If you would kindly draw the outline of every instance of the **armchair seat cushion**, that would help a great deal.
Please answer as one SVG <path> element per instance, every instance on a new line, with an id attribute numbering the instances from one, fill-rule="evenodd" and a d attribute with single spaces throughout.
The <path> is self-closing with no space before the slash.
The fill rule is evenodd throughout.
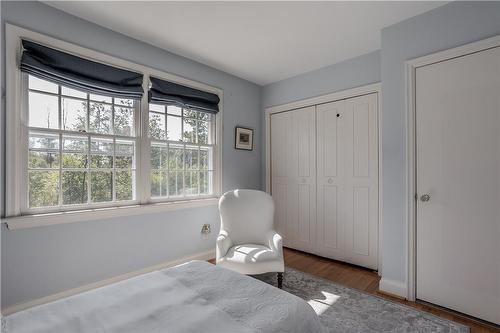
<path id="1" fill-rule="evenodd" d="M 266 246 L 254 244 L 242 244 L 231 247 L 227 252 L 226 255 L 218 259 L 217 265 L 236 271 L 243 274 L 260 274 L 268 272 L 284 272 L 284 267 L 283 258 L 281 257 L 279 252 L 273 250 Z"/>

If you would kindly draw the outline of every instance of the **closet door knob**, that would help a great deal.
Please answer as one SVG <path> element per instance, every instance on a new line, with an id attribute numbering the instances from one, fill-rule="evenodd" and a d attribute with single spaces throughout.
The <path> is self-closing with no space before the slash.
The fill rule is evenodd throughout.
<path id="1" fill-rule="evenodd" d="M 304 178 L 302 178 L 301 181 L 301 183 L 306 183 L 306 179 Z"/>
<path id="2" fill-rule="evenodd" d="M 333 179 L 331 178 L 329 178 L 328 181 L 329 184 L 332 184 L 333 183 Z"/>

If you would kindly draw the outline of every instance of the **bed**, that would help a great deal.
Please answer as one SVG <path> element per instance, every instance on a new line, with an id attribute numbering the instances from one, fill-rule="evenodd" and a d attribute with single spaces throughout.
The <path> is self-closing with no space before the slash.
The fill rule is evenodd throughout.
<path id="1" fill-rule="evenodd" d="M 185 264 L 143 275 L 91 291 L 25 310 L 5 317 L 5 323 L 8 333 L 43 333 L 118 332 L 122 333 L 177 332 L 216 332 L 220 333 L 261 332 L 321 332 L 321 326 L 315 312 L 305 301 L 293 295 L 253 278 L 201 261 L 192 261 Z"/>

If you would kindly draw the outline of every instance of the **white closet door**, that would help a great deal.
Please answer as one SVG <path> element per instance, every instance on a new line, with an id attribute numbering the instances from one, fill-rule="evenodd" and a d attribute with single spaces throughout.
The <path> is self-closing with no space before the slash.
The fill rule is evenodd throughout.
<path id="1" fill-rule="evenodd" d="M 345 200 L 344 191 L 345 184 L 344 180 L 345 146 L 345 136 L 341 117 L 344 113 L 345 109 L 345 101 L 338 101 L 317 106 L 317 182 L 317 246 L 316 250 L 319 255 L 339 260 L 344 260 L 344 237 L 343 208 Z"/>
<path id="2" fill-rule="evenodd" d="M 271 117 L 271 169 L 272 173 L 271 178 L 271 190 L 275 205 L 275 226 L 276 230 L 283 238 L 283 244 L 286 246 L 292 246 L 292 227 L 286 222 L 290 217 L 287 207 L 289 198 L 289 191 L 293 183 L 290 178 L 290 173 L 288 168 L 291 158 L 291 147 L 289 143 L 291 135 L 291 118 L 288 112 L 273 114 Z"/>
<path id="3" fill-rule="evenodd" d="M 377 104 L 377 93 L 364 96 L 349 99 L 345 100 L 345 111 L 340 117 L 344 131 L 345 145 L 345 167 L 344 178 L 345 184 L 343 210 L 343 220 L 345 224 L 345 261 L 377 270 L 378 258 L 378 134 L 377 119 L 378 115 Z"/>
<path id="4" fill-rule="evenodd" d="M 285 245 L 305 251 L 314 252 L 315 244 L 316 200 L 316 173 L 315 132 L 315 107 L 308 107 L 302 109 L 276 114 L 271 117 L 272 192 L 276 207 L 276 222 L 277 228 L 283 235 Z"/>
<path id="5" fill-rule="evenodd" d="M 417 203 L 416 286 L 417 298 L 500 324 L 500 47 L 417 68 L 416 75 L 417 190 L 420 196 Z"/>

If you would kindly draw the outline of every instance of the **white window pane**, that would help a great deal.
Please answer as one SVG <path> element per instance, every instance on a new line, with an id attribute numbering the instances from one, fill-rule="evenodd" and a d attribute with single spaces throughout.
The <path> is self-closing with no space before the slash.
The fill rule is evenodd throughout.
<path id="1" fill-rule="evenodd" d="M 173 141 L 181 141 L 182 137 L 181 133 L 182 131 L 182 119 L 181 117 L 171 116 L 167 116 L 167 134 L 168 140 Z"/>
<path id="2" fill-rule="evenodd" d="M 128 107 L 133 107 L 134 105 L 134 101 L 135 100 L 131 99 L 115 98 L 115 104 Z"/>
<path id="3" fill-rule="evenodd" d="M 77 151 L 84 152 L 86 153 L 88 149 L 88 140 L 86 136 L 85 136 L 64 135 L 63 138 L 63 150 L 68 151 Z"/>
<path id="4" fill-rule="evenodd" d="M 91 140 L 91 152 L 97 154 L 109 155 L 113 155 L 113 139 L 109 138 L 104 138 L 92 137 Z"/>
<path id="5" fill-rule="evenodd" d="M 115 168 L 124 169 L 130 169 L 135 167 L 135 155 L 134 153 L 135 149 L 135 145 L 134 141 L 120 140 L 116 140 L 115 153 Z"/>
<path id="6" fill-rule="evenodd" d="M 62 167 L 65 169 L 86 169 L 88 166 L 88 155 L 85 153 L 63 153 L 62 163 Z"/>
<path id="7" fill-rule="evenodd" d="M 186 173 L 185 171 L 184 182 L 184 192 L 186 196 L 198 195 L 198 186 L 199 178 L 198 180 L 199 174 L 199 172 L 195 171 L 187 171 Z"/>
<path id="8" fill-rule="evenodd" d="M 156 113 L 149 113 L 149 134 L 151 138 L 153 138 L 163 140 L 161 139 L 166 139 L 165 126 L 165 115 Z"/>
<path id="9" fill-rule="evenodd" d="M 213 172 L 209 171 L 201 171 L 199 175 L 200 193 L 200 195 L 208 195 L 213 193 L 212 188 L 212 178 Z"/>
<path id="10" fill-rule="evenodd" d="M 199 168 L 199 164 L 198 147 L 194 146 L 186 146 L 185 153 L 185 163 L 186 169 L 191 170 L 195 170 Z"/>
<path id="11" fill-rule="evenodd" d="M 164 169 L 168 168 L 168 150 L 166 145 L 157 144 L 153 144 L 151 148 L 151 168 L 154 169 Z"/>
<path id="12" fill-rule="evenodd" d="M 195 143 L 196 141 L 196 135 L 195 131 L 196 127 L 196 119 L 186 118 L 183 119 L 184 122 L 183 125 L 183 140 L 184 142 Z"/>
<path id="13" fill-rule="evenodd" d="M 29 132 L 29 149 L 44 149 L 59 150 L 59 135 L 57 134 L 40 133 L 34 132 Z"/>
<path id="14" fill-rule="evenodd" d="M 115 168 L 120 169 L 130 169 L 134 168 L 134 158 L 131 156 L 116 156 L 115 159 Z"/>
<path id="15" fill-rule="evenodd" d="M 198 118 L 198 116 L 199 112 L 197 111 L 186 109 L 184 109 L 184 117 L 194 118 Z"/>
<path id="16" fill-rule="evenodd" d="M 87 98 L 87 94 L 85 92 L 67 87 L 62 86 L 61 89 L 61 94 L 67 96 L 75 97 L 85 99 Z"/>
<path id="17" fill-rule="evenodd" d="M 161 172 L 159 171 L 151 171 L 150 178 L 151 183 L 150 186 L 151 196 L 154 197 L 160 197 L 161 195 Z"/>
<path id="18" fill-rule="evenodd" d="M 134 200 L 134 186 L 135 172 L 131 171 L 118 171 L 115 175 L 115 182 L 116 200 L 122 201 L 123 200 Z"/>
<path id="19" fill-rule="evenodd" d="M 58 121 L 58 97 L 34 92 L 29 92 L 29 127 L 36 127 L 57 129 L 59 128 Z"/>
<path id="20" fill-rule="evenodd" d="M 167 108 L 167 113 L 169 114 L 181 116 L 182 114 L 182 108 L 172 105 L 168 105 Z"/>
<path id="21" fill-rule="evenodd" d="M 94 94 L 90 94 L 89 96 L 90 100 L 94 101 L 99 102 L 111 103 L 112 101 L 112 97 L 105 96 L 101 95 Z"/>
<path id="22" fill-rule="evenodd" d="M 183 172 L 181 171 L 170 171 L 168 174 L 168 189 L 169 197 L 181 196 L 182 195 L 183 185 Z"/>
<path id="23" fill-rule="evenodd" d="M 43 91 L 57 94 L 58 92 L 58 85 L 54 83 L 29 75 L 29 89 L 31 89 Z"/>
<path id="24" fill-rule="evenodd" d="M 33 151 L 29 151 L 29 158 L 28 167 L 30 168 L 59 169 L 59 153 L 55 152 L 47 152 Z"/>
<path id="25" fill-rule="evenodd" d="M 213 149 L 210 147 L 200 147 L 200 169 L 203 170 L 211 170 L 213 169 L 212 162 L 212 153 Z"/>
<path id="26" fill-rule="evenodd" d="M 152 111 L 163 113 L 165 112 L 165 107 L 164 105 L 154 104 L 150 103 L 149 106 L 149 110 Z"/>
<path id="27" fill-rule="evenodd" d="M 212 119 L 212 114 L 204 112 L 199 112 L 198 119 L 206 121 L 211 121 Z"/>
<path id="28" fill-rule="evenodd" d="M 206 121 L 198 120 L 197 125 L 198 123 L 197 132 L 198 143 L 204 144 L 208 144 L 209 142 L 209 123 Z"/>
<path id="29" fill-rule="evenodd" d="M 87 127 L 87 105 L 86 101 L 68 98 L 63 97 L 61 101 L 62 111 L 62 129 L 66 130 L 81 131 L 86 131 Z"/>
<path id="30" fill-rule="evenodd" d="M 65 171 L 62 175 L 62 196 L 63 204 L 67 205 L 72 204 L 86 204 L 88 196 L 88 171 Z"/>
<path id="31" fill-rule="evenodd" d="M 119 135 L 128 136 L 134 136 L 134 109 L 130 108 L 120 107 L 115 107 L 114 118 L 114 130 L 115 134 Z"/>
<path id="32" fill-rule="evenodd" d="M 134 155 L 134 149 L 135 143 L 134 141 L 122 140 L 116 140 L 115 154 L 118 155 L 128 155 L 130 156 Z"/>
<path id="33" fill-rule="evenodd" d="M 152 171 L 151 174 L 151 196 L 154 197 L 166 197 L 168 194 L 168 190 L 167 186 L 168 180 L 168 172 L 166 171 Z"/>
<path id="34" fill-rule="evenodd" d="M 183 164 L 184 156 L 184 151 L 183 146 L 179 145 L 171 145 L 173 144 L 169 145 L 168 157 L 169 161 L 168 164 L 168 168 L 171 170 L 183 170 L 184 168 L 184 162 Z"/>
<path id="35" fill-rule="evenodd" d="M 101 202 L 112 201 L 113 197 L 113 176 L 111 171 L 91 171 L 91 202 Z"/>
<path id="36" fill-rule="evenodd" d="M 113 168 L 113 156 L 101 155 L 93 155 L 95 154 L 91 155 L 91 168 L 95 169 L 104 168 L 109 169 Z"/>
<path id="37" fill-rule="evenodd" d="M 29 208 L 38 207 L 55 206 L 58 204 L 59 186 L 59 171 L 29 171 Z"/>
<path id="38" fill-rule="evenodd" d="M 91 102 L 89 106 L 89 131 L 95 133 L 112 134 L 112 125 L 111 127 L 112 119 L 112 109 L 111 105 L 104 104 Z"/>

